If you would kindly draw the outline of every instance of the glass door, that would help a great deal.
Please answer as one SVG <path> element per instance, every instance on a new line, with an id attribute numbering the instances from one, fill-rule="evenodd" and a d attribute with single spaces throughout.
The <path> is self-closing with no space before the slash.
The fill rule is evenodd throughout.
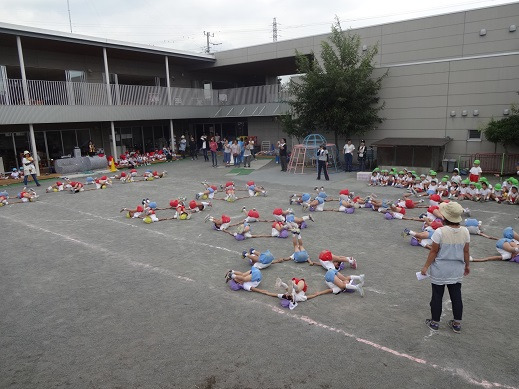
<path id="1" fill-rule="evenodd" d="M 65 70 L 67 86 L 68 99 L 69 105 L 80 105 L 84 104 L 84 92 L 85 72 L 78 70 Z"/>
<path id="2" fill-rule="evenodd" d="M 8 86 L 8 81 L 6 67 L 2 65 L 0 65 L 0 105 L 10 105 L 10 100 Z"/>

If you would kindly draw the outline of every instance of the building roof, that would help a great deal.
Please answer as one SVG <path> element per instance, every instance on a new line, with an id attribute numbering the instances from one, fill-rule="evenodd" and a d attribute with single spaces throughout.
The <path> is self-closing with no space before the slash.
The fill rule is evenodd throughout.
<path id="1" fill-rule="evenodd" d="M 6 23 L 0 22 L 0 34 L 18 35 L 24 37 L 28 37 L 55 40 L 65 42 L 110 48 L 114 48 L 123 50 L 149 53 L 194 60 L 199 60 L 202 62 L 215 62 L 215 58 L 213 54 L 197 53 L 154 46 L 108 39 L 52 30 L 43 29 Z"/>
<path id="2" fill-rule="evenodd" d="M 448 137 L 444 138 L 386 138 L 376 141 L 371 144 L 372 146 L 381 147 L 386 147 L 409 146 L 421 146 L 438 147 L 442 147 L 449 143 L 452 139 Z"/>

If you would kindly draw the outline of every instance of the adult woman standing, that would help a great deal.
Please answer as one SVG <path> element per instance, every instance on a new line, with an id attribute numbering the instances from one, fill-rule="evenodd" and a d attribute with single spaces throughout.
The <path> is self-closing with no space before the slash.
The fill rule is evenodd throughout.
<path id="1" fill-rule="evenodd" d="M 92 140 L 89 140 L 88 145 L 88 154 L 91 158 L 92 157 L 96 154 L 96 150 L 95 145 Z"/>
<path id="2" fill-rule="evenodd" d="M 194 158 L 198 159 L 197 150 L 197 143 L 193 135 L 191 135 L 190 138 L 189 145 L 191 157 L 192 160 L 196 159 Z"/>
<path id="3" fill-rule="evenodd" d="M 231 150 L 234 160 L 234 166 L 240 166 L 240 154 L 241 150 L 237 140 L 235 139 L 232 144 L 231 146 Z"/>
<path id="4" fill-rule="evenodd" d="M 252 153 L 251 152 L 251 147 L 252 147 L 249 141 L 245 141 L 244 146 L 243 157 L 244 155 L 244 167 L 250 167 L 251 157 Z"/>
<path id="5" fill-rule="evenodd" d="M 317 181 L 318 180 L 320 180 L 322 170 L 323 171 L 324 171 L 325 180 L 329 181 L 328 171 L 327 173 L 328 152 L 325 145 L 321 144 L 319 149 L 317 153 L 318 171 Z"/>
<path id="6" fill-rule="evenodd" d="M 345 163 L 345 171 L 347 172 L 351 172 L 352 170 L 353 151 L 355 150 L 355 146 L 352 144 L 351 139 L 348 139 L 346 144 L 345 144 L 343 148 Z"/>
<path id="7" fill-rule="evenodd" d="M 186 140 L 184 135 L 182 135 L 180 141 L 179 146 L 179 150 L 183 160 L 184 158 L 185 160 L 185 153 L 187 144 L 187 140 Z"/>
<path id="8" fill-rule="evenodd" d="M 364 171 L 365 167 L 366 155 L 366 148 L 365 141 L 363 140 L 361 140 L 360 145 L 357 152 L 358 153 L 359 171 Z"/>
<path id="9" fill-rule="evenodd" d="M 444 218 L 445 227 L 437 228 L 431 238 L 433 242 L 426 262 L 421 271 L 422 276 L 429 272 L 432 288 L 432 295 L 430 303 L 431 313 L 431 319 L 426 319 L 425 324 L 434 331 L 438 331 L 442 310 L 442 302 L 445 286 L 447 285 L 452 305 L 453 319 L 448 322 L 449 327 L 456 333 L 460 333 L 463 308 L 461 289 L 463 276 L 467 276 L 470 272 L 469 265 L 469 247 L 470 237 L 468 229 L 460 225 L 462 220 L 463 208 L 459 203 L 452 202 L 440 204 L 440 211 Z"/>
<path id="10" fill-rule="evenodd" d="M 230 166 L 231 154 L 231 145 L 225 137 L 222 142 L 223 149 L 224 153 L 224 162 L 226 167 L 228 167 Z"/>
<path id="11" fill-rule="evenodd" d="M 211 137 L 209 145 L 209 148 L 211 152 L 212 161 L 212 165 L 213 167 L 217 167 L 217 153 L 218 145 L 214 137 Z"/>
<path id="12" fill-rule="evenodd" d="M 27 186 L 28 182 L 28 176 L 31 175 L 33 179 L 37 186 L 41 186 L 37 179 L 36 173 L 36 169 L 35 165 L 34 160 L 29 151 L 24 151 L 24 156 L 22 160 L 22 164 L 24 169 L 24 185 Z"/>

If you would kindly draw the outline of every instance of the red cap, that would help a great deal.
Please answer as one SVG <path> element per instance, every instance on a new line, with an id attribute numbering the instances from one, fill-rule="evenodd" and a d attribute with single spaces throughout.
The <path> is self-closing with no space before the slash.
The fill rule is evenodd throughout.
<path id="1" fill-rule="evenodd" d="M 415 207 L 414 202 L 414 201 L 410 199 L 406 199 L 405 202 L 405 204 L 406 208 L 411 209 Z"/>
<path id="2" fill-rule="evenodd" d="M 138 171 L 135 169 L 131 169 L 130 173 L 131 171 L 131 173 L 135 173 Z"/>
<path id="3" fill-rule="evenodd" d="M 248 186 L 255 185 L 254 181 L 251 180 L 246 183 L 247 185 Z"/>
<path id="4" fill-rule="evenodd" d="M 139 212 L 143 212 L 144 209 L 143 209 L 142 205 L 138 205 L 136 209 L 138 213 Z"/>
<path id="5" fill-rule="evenodd" d="M 176 208 L 178 206 L 179 202 L 178 200 L 171 200 L 169 203 L 172 208 Z"/>
<path id="6" fill-rule="evenodd" d="M 157 171 L 153 171 L 152 175 L 153 173 L 153 176 L 158 176 L 158 172 Z"/>
<path id="7" fill-rule="evenodd" d="M 195 200 L 191 200 L 189 203 L 189 207 L 192 209 L 196 208 L 197 206 L 197 204 Z"/>
<path id="8" fill-rule="evenodd" d="M 125 177 L 128 175 L 124 172 L 122 172 L 121 175 L 121 177 Z"/>
<path id="9" fill-rule="evenodd" d="M 218 186 L 212 185 L 209 187 L 211 188 L 215 191 L 217 191 L 218 188 L 216 187 Z"/>
<path id="10" fill-rule="evenodd" d="M 443 223 L 437 220 L 433 222 L 429 225 L 435 230 L 443 226 Z"/>
<path id="11" fill-rule="evenodd" d="M 332 259 L 332 253 L 328 250 L 322 250 L 319 255 L 319 259 L 320 259 L 324 261 L 331 261 Z"/>
<path id="12" fill-rule="evenodd" d="M 441 201 L 441 197 L 438 194 L 434 194 L 430 196 L 430 200 L 437 202 L 440 202 Z"/>
<path id="13" fill-rule="evenodd" d="M 229 187 L 234 185 L 234 183 L 230 181 L 228 181 L 227 183 L 226 181 L 225 187 Z"/>
<path id="14" fill-rule="evenodd" d="M 231 219 L 230 217 L 226 215 L 222 215 L 222 217 L 221 218 L 223 223 L 228 223 L 232 220 Z"/>
<path id="15" fill-rule="evenodd" d="M 307 290 L 307 285 L 304 279 L 292 278 L 292 281 L 296 284 L 297 284 L 301 281 L 303 281 L 304 285 L 303 290 L 303 292 L 306 292 Z"/>
<path id="16" fill-rule="evenodd" d="M 342 195 L 349 195 L 349 193 L 350 193 L 348 189 L 344 189 L 340 191 L 339 194 Z"/>
<path id="17" fill-rule="evenodd" d="M 274 208 L 273 214 L 276 215 L 282 215 L 283 213 L 283 212 L 282 208 L 276 208 L 275 210 Z"/>
<path id="18" fill-rule="evenodd" d="M 259 218 L 259 212 L 256 210 L 251 210 L 248 212 L 248 216 L 251 217 L 255 218 Z"/>
<path id="19" fill-rule="evenodd" d="M 430 206 L 427 210 L 428 212 L 432 214 L 434 211 L 435 210 L 439 209 L 439 207 L 437 206 Z"/>
<path id="20" fill-rule="evenodd" d="M 281 222 L 277 221 L 272 224 L 272 228 L 276 228 L 276 227 L 281 225 L 282 227 L 283 223 Z"/>

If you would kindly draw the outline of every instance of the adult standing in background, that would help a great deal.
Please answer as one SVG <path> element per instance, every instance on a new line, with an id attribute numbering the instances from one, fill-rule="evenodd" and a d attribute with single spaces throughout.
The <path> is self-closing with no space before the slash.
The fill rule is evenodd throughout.
<path id="1" fill-rule="evenodd" d="M 241 151 L 237 140 L 235 139 L 231 145 L 231 151 L 233 158 L 234 162 L 234 166 L 239 167 L 240 163 L 239 156 Z"/>
<path id="2" fill-rule="evenodd" d="M 279 152 L 281 167 L 281 171 L 286 172 L 287 170 L 287 149 L 286 140 L 287 139 L 283 138 L 278 142 L 279 146 Z"/>
<path id="3" fill-rule="evenodd" d="M 226 167 L 228 167 L 230 166 L 231 156 L 231 145 L 225 137 L 222 142 L 223 151 L 224 157 L 223 161 L 224 161 Z"/>
<path id="4" fill-rule="evenodd" d="M 253 160 L 256 160 L 255 143 L 253 139 L 252 139 L 249 141 L 251 153 Z"/>
<path id="5" fill-rule="evenodd" d="M 197 159 L 198 159 L 197 150 L 197 143 L 193 135 L 191 135 L 190 138 L 189 145 L 191 157 L 192 160 Z"/>
<path id="6" fill-rule="evenodd" d="M 318 173 L 317 180 L 321 180 L 321 172 L 324 171 L 324 176 L 327 181 L 329 180 L 328 171 L 327 173 L 328 154 L 328 150 L 327 150 L 325 145 L 321 143 L 319 150 L 317 151 Z"/>
<path id="7" fill-rule="evenodd" d="M 244 158 L 243 163 L 244 163 L 244 167 L 250 167 L 251 157 L 251 146 L 249 141 L 245 141 L 243 153 Z"/>
<path id="8" fill-rule="evenodd" d="M 213 136 L 210 141 L 209 146 L 211 153 L 212 161 L 212 165 L 213 167 L 217 167 L 217 153 L 218 145 Z"/>
<path id="9" fill-rule="evenodd" d="M 220 139 L 220 135 L 216 134 L 214 137 L 214 139 L 217 144 L 217 151 L 220 151 L 221 149 L 220 142 L 221 144 Z"/>
<path id="10" fill-rule="evenodd" d="M 243 162 L 244 158 L 243 159 L 244 151 L 244 140 L 243 142 L 242 138 L 238 138 L 238 144 L 240 148 L 239 159 L 239 163 Z"/>
<path id="11" fill-rule="evenodd" d="M 351 139 L 348 139 L 346 144 L 344 145 L 343 149 L 344 153 L 345 165 L 345 171 L 350 172 L 352 171 L 353 151 L 355 150 L 355 146 L 352 144 Z"/>
<path id="12" fill-rule="evenodd" d="M 96 154 L 96 150 L 95 145 L 92 140 L 89 140 L 88 145 L 88 154 L 91 158 L 92 157 Z"/>
<path id="13" fill-rule="evenodd" d="M 357 152 L 358 153 L 359 171 L 364 171 L 365 167 L 366 155 L 366 150 L 365 141 L 363 140 L 361 140 L 360 145 Z"/>
<path id="14" fill-rule="evenodd" d="M 22 161 L 23 168 L 24 170 L 24 186 L 27 186 L 28 182 L 28 176 L 31 175 L 33 179 L 37 186 L 41 186 L 37 179 L 36 172 L 35 162 L 29 151 L 24 151 L 24 155 Z"/>
<path id="15" fill-rule="evenodd" d="M 179 146 L 179 150 L 183 160 L 184 158 L 185 160 L 185 153 L 187 144 L 187 140 L 186 140 L 184 135 L 182 135 L 180 141 Z"/>
<path id="16" fill-rule="evenodd" d="M 201 148 L 203 152 L 204 160 L 205 162 L 209 161 L 208 152 L 208 145 L 207 136 L 204 134 L 203 134 L 200 139 L 201 139 Z"/>

